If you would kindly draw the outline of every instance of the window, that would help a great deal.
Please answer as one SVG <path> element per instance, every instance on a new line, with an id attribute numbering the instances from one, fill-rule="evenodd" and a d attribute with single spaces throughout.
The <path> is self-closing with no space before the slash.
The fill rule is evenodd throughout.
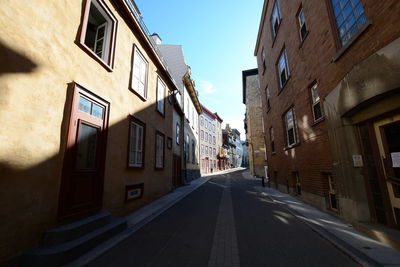
<path id="1" fill-rule="evenodd" d="M 278 73 L 280 85 L 281 90 L 285 85 L 290 75 L 290 72 L 288 62 L 287 54 L 286 49 L 283 49 L 283 50 L 279 58 L 278 64 L 277 69 L 278 67 Z"/>
<path id="2" fill-rule="evenodd" d="M 208 146 L 205 146 L 205 153 L 207 157 L 208 155 Z"/>
<path id="3" fill-rule="evenodd" d="M 271 18 L 271 24 L 273 36 L 274 37 L 276 36 L 281 22 L 281 16 L 279 0 L 276 0 L 273 10 Z"/>
<path id="4" fill-rule="evenodd" d="M 328 177 L 329 191 L 329 205 L 332 210 L 337 211 L 338 209 L 338 203 L 336 197 L 336 191 L 335 182 L 333 176 L 330 174 L 328 174 L 327 177 Z"/>
<path id="5" fill-rule="evenodd" d="M 213 135 L 209 134 L 209 143 L 212 144 L 212 136 Z"/>
<path id="6" fill-rule="evenodd" d="M 164 115 L 165 111 L 165 106 L 164 104 L 166 91 L 166 87 L 163 81 L 162 81 L 159 76 L 157 79 L 157 108 L 156 106 L 157 111 Z"/>
<path id="7" fill-rule="evenodd" d="M 213 156 L 216 156 L 216 150 L 217 149 L 213 148 Z"/>
<path id="8" fill-rule="evenodd" d="M 262 59 L 263 73 L 265 72 L 266 67 L 265 56 L 266 58 L 264 47 L 262 47 L 261 55 Z"/>
<path id="9" fill-rule="evenodd" d="M 136 46 L 134 48 L 134 56 L 132 72 L 132 78 L 131 87 L 137 94 L 146 99 L 147 97 L 147 85 L 148 67 L 148 63 Z"/>
<path id="10" fill-rule="evenodd" d="M 303 8 L 301 8 L 298 14 L 299 32 L 301 41 L 303 41 L 306 36 L 308 32 L 305 20 L 305 16 L 304 13 Z"/>
<path id="11" fill-rule="evenodd" d="M 187 114 L 185 114 L 187 119 L 189 120 L 190 116 L 189 102 L 189 98 L 187 98 L 186 101 L 186 106 L 185 113 Z"/>
<path id="12" fill-rule="evenodd" d="M 176 125 L 176 144 L 178 144 L 179 146 L 180 142 L 180 125 L 178 122 Z"/>
<path id="13" fill-rule="evenodd" d="M 294 108 L 290 108 L 284 116 L 285 125 L 286 131 L 286 135 L 287 147 L 290 147 L 296 144 L 297 142 L 297 138 L 295 118 Z"/>
<path id="14" fill-rule="evenodd" d="M 204 132 L 205 131 L 201 130 L 201 140 L 204 140 Z"/>
<path id="15" fill-rule="evenodd" d="M 366 18 L 363 6 L 361 0 L 330 0 L 333 8 L 337 29 L 341 44 L 343 47 L 350 39 L 350 38 L 358 32 L 366 22 Z"/>
<path id="16" fill-rule="evenodd" d="M 323 118 L 322 108 L 319 93 L 318 88 L 318 84 L 315 84 L 315 85 L 311 87 L 312 106 L 313 115 L 314 117 L 314 121 L 317 121 Z"/>
<path id="17" fill-rule="evenodd" d="M 196 163 L 196 159 L 195 146 L 195 142 L 196 141 L 192 140 L 192 163 L 194 164 Z"/>
<path id="18" fill-rule="evenodd" d="M 161 133 L 157 131 L 156 133 L 156 137 L 155 160 L 155 167 L 156 169 L 160 169 L 164 168 L 164 141 L 165 137 L 164 134 Z"/>
<path id="19" fill-rule="evenodd" d="M 202 127 L 204 124 L 204 120 L 202 116 L 200 119 L 200 123 Z"/>
<path id="20" fill-rule="evenodd" d="M 270 92 L 268 87 L 267 86 L 266 91 L 267 109 L 268 111 L 271 107 L 270 102 Z"/>
<path id="21" fill-rule="evenodd" d="M 189 135 L 186 135 L 185 142 L 185 152 L 186 162 L 190 162 L 190 153 L 189 149 L 190 151 Z"/>
<path id="22" fill-rule="evenodd" d="M 128 165 L 128 167 L 143 167 L 144 165 L 144 148 L 145 128 L 145 124 L 135 118 L 131 117 L 130 122 L 129 146 Z"/>
<path id="23" fill-rule="evenodd" d="M 213 137 L 213 143 L 215 146 L 216 143 L 216 139 L 214 135 Z"/>
<path id="24" fill-rule="evenodd" d="M 204 124 L 205 122 L 205 128 L 208 129 L 208 122 L 206 118 Z"/>
<path id="25" fill-rule="evenodd" d="M 209 133 L 205 132 L 205 141 L 208 142 L 208 134 Z"/>
<path id="26" fill-rule="evenodd" d="M 204 145 L 201 145 L 201 154 L 204 155 Z"/>
<path id="27" fill-rule="evenodd" d="M 108 8 L 102 0 L 86 0 L 85 9 L 82 24 L 82 29 L 80 37 L 80 45 L 89 53 L 99 60 L 99 62 L 110 70 L 113 66 L 115 43 L 115 36 L 117 24 L 117 21 Z"/>

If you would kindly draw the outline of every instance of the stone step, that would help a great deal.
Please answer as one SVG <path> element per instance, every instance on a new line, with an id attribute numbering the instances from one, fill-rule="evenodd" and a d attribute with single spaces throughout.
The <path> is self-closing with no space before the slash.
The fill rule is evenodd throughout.
<path id="1" fill-rule="evenodd" d="M 60 244 L 52 246 L 42 247 L 25 252 L 22 257 L 22 266 L 30 266 L 34 267 L 41 266 L 51 267 L 60 266 L 72 261 L 113 236 L 121 232 L 127 228 L 127 223 L 125 218 L 114 218 L 106 225 L 88 233 L 76 239 Z"/>
<path id="2" fill-rule="evenodd" d="M 102 212 L 96 215 L 86 218 L 70 224 L 61 226 L 56 228 L 54 228 L 45 232 L 42 242 L 42 246 L 52 246 L 68 242 L 78 238 L 88 233 L 106 225 L 110 222 L 111 214 L 110 212 Z"/>

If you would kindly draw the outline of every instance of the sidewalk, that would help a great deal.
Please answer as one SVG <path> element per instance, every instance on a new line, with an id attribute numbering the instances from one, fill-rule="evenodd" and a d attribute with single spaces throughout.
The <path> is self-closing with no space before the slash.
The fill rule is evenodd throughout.
<path id="1" fill-rule="evenodd" d="M 272 188 L 257 186 L 254 189 L 265 195 L 270 197 L 274 202 L 282 206 L 292 214 L 310 227 L 322 237 L 328 240 L 335 246 L 351 257 L 363 266 L 400 266 L 400 252 L 386 245 L 371 238 L 355 229 L 350 225 L 345 223 L 337 218 L 322 212 L 311 206 L 304 203 L 298 199 L 290 195 L 282 193 Z M 249 176 L 249 173 L 244 173 L 243 176 Z"/>
<path id="2" fill-rule="evenodd" d="M 128 227 L 126 230 L 103 243 L 93 249 L 76 260 L 64 266 L 72 267 L 83 266 L 89 263 L 113 247 L 132 235 L 142 227 L 154 219 L 165 211 L 209 180 L 209 178 L 200 177 L 200 178 L 194 180 L 189 184 L 180 187 L 159 199 L 154 201 L 138 210 L 126 216 Z M 216 175 L 214 172 L 212 175 Z"/>

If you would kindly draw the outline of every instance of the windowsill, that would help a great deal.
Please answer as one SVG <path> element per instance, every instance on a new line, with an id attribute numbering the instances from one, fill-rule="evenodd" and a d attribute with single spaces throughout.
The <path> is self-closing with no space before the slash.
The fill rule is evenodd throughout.
<path id="1" fill-rule="evenodd" d="M 141 95 L 135 90 L 129 86 L 129 90 L 135 94 L 137 96 L 143 101 L 147 101 L 147 99 Z"/>
<path id="2" fill-rule="evenodd" d="M 311 124 L 311 127 L 313 127 L 319 124 L 324 121 L 325 121 L 325 117 L 324 116 L 315 121 Z"/>
<path id="3" fill-rule="evenodd" d="M 127 168 L 133 170 L 140 170 L 144 169 L 144 165 L 140 166 L 129 166 L 129 164 Z"/>
<path id="4" fill-rule="evenodd" d="M 292 149 L 300 145 L 300 142 L 298 142 L 290 146 L 285 147 L 284 150 L 285 151 Z"/>
<path id="5" fill-rule="evenodd" d="M 307 31 L 306 34 L 303 39 L 302 39 L 298 49 L 301 49 L 304 43 L 304 42 L 308 36 L 309 35 L 309 31 Z"/>
<path id="6" fill-rule="evenodd" d="M 276 155 L 277 154 L 275 150 L 274 152 L 271 153 L 271 155 Z"/>
<path id="7" fill-rule="evenodd" d="M 113 72 L 113 68 L 96 55 L 90 48 L 83 43 L 79 43 L 81 42 L 77 43 L 80 48 L 81 46 L 81 49 L 94 59 L 104 67 L 107 71 L 112 72 Z"/>
<path id="8" fill-rule="evenodd" d="M 371 20 L 367 20 L 366 22 L 358 32 L 352 36 L 348 42 L 342 47 L 339 50 L 334 57 L 333 57 L 331 62 L 335 62 L 340 59 L 340 58 L 355 42 L 369 27 L 372 23 Z"/>
<path id="9" fill-rule="evenodd" d="M 291 77 L 292 76 L 289 76 L 285 83 L 282 87 L 283 88 L 280 88 L 278 92 L 278 97 L 284 89 L 288 83 Z"/>

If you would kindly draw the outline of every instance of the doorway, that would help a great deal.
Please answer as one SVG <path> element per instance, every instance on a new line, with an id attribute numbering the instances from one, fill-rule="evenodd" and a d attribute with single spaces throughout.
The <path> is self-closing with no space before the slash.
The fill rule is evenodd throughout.
<path id="1" fill-rule="evenodd" d="M 105 160 L 108 120 L 109 103 L 96 96 L 75 83 L 74 88 L 71 112 L 67 139 L 66 150 L 64 158 L 63 171 L 61 182 L 59 201 L 58 218 L 61 219 L 86 214 L 100 209 L 102 202 Z"/>
<path id="2" fill-rule="evenodd" d="M 392 117 L 378 121 L 374 123 L 374 128 L 377 140 L 381 162 L 383 167 L 383 177 L 385 181 L 385 185 L 389 196 L 391 210 L 395 226 L 400 227 L 400 114 Z"/>

